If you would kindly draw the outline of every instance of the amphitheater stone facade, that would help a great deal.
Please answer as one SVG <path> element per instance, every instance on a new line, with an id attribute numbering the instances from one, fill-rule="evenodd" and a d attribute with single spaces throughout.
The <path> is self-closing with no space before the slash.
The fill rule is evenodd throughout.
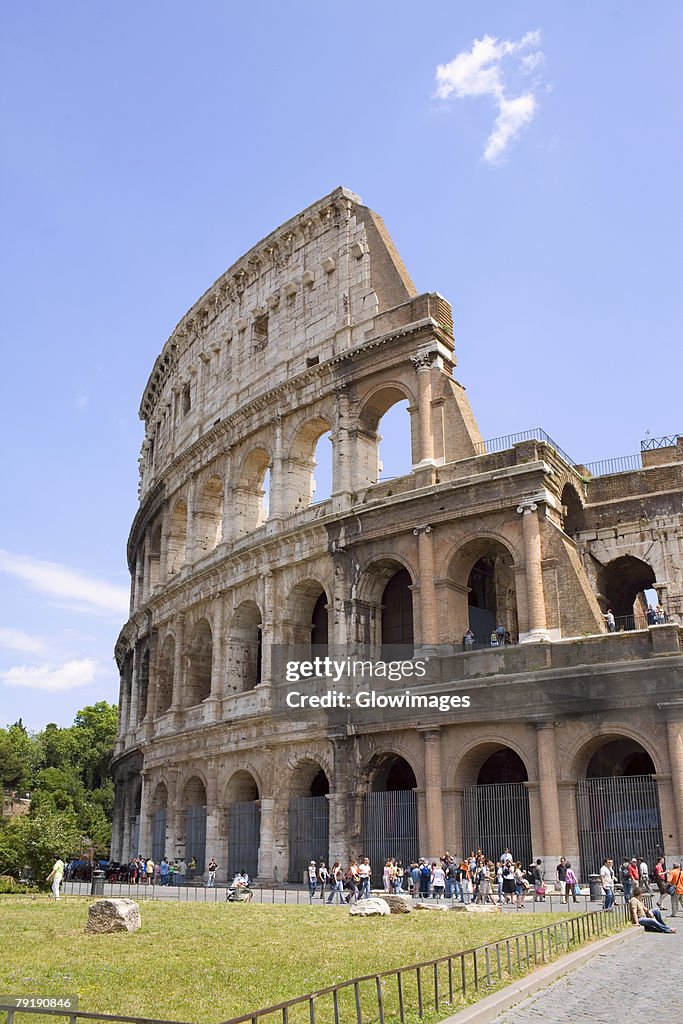
<path id="1" fill-rule="evenodd" d="M 577 466 L 539 429 L 491 442 L 482 440 L 462 383 L 457 382 L 451 306 L 437 293 L 418 294 L 381 218 L 341 187 L 280 227 L 235 263 L 185 314 L 154 364 L 139 410 L 146 430 L 140 461 L 140 502 L 127 545 L 132 582 L 130 616 L 115 646 L 121 679 L 119 731 L 113 767 L 117 796 L 111 856 L 197 857 L 199 876 L 215 855 L 221 878 L 243 867 L 264 882 L 300 881 L 307 862 L 370 854 L 377 872 L 380 859 L 484 849 L 495 858 L 506 844 L 521 858 L 541 856 L 551 870 L 561 853 L 587 874 L 603 856 L 683 854 L 683 487 L 683 440 L 676 436 L 646 447 L 637 465 Z M 470 703 L 444 713 L 405 707 L 370 713 L 283 715 L 276 708 L 283 650 L 381 658 L 387 649 L 431 661 L 429 682 L 413 681 L 412 692 L 468 694 Z M 389 408 L 408 401 L 412 470 L 397 479 L 382 480 L 379 456 L 380 421 Z M 332 455 L 331 496 L 315 500 L 316 446 L 329 433 Z M 654 620 L 643 594 L 655 592 L 665 615 Z M 491 646 L 491 633 L 504 626 L 509 643 Z M 616 616 L 617 630 L 607 631 L 606 610 Z M 462 643 L 470 626 L 476 643 Z"/>

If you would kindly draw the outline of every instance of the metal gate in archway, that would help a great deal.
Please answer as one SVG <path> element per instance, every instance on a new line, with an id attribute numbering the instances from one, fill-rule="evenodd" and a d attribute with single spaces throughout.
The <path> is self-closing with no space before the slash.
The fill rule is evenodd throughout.
<path id="1" fill-rule="evenodd" d="M 388 858 L 400 859 L 404 866 L 419 858 L 419 846 L 417 804 L 417 794 L 415 790 L 393 790 L 382 792 L 370 792 L 365 795 L 363 806 L 363 843 L 362 856 L 368 856 L 373 870 L 373 885 L 381 884 L 382 868 Z"/>
<path id="2" fill-rule="evenodd" d="M 206 827 L 206 806 L 191 806 L 186 809 L 186 826 L 185 859 L 188 863 L 193 856 L 197 862 L 195 874 L 199 875 L 203 874 L 205 867 Z"/>
<path id="3" fill-rule="evenodd" d="M 532 845 L 528 790 L 525 783 L 501 783 L 465 787 L 462 800 L 463 848 L 465 854 L 480 849 L 492 861 L 499 859 L 505 848 L 509 849 L 514 859 L 525 867 L 532 861 Z"/>
<path id="4" fill-rule="evenodd" d="M 302 882 L 310 861 L 314 859 L 318 865 L 322 860 L 329 864 L 329 801 L 326 795 L 314 797 L 293 797 L 289 799 L 288 818 L 289 856 L 289 882 Z"/>
<path id="5" fill-rule="evenodd" d="M 152 857 L 158 864 L 166 854 L 166 831 L 167 813 L 165 809 L 155 811 L 153 823 Z"/>
<path id="6" fill-rule="evenodd" d="M 656 780 L 651 775 L 590 778 L 577 783 L 577 812 L 582 876 L 585 881 L 589 873 L 598 873 L 605 858 L 612 858 L 617 868 L 623 858 L 643 857 L 651 867 L 664 852 L 658 792 Z"/>
<path id="7" fill-rule="evenodd" d="M 235 802 L 229 806 L 228 854 L 227 858 L 228 876 L 232 877 L 238 872 L 246 872 L 252 880 L 258 873 L 258 861 L 260 842 L 260 831 L 261 815 L 259 801 L 253 801 Z"/>

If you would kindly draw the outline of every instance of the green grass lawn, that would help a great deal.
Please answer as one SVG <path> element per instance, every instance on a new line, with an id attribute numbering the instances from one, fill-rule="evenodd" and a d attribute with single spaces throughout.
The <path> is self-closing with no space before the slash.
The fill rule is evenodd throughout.
<path id="1" fill-rule="evenodd" d="M 149 902 L 140 904 L 142 927 L 136 934 L 84 935 L 90 899 L 73 897 L 56 904 L 45 897 L 0 897 L 0 992 L 5 995 L 78 995 L 80 1011 L 152 1017 L 211 1024 L 357 976 L 435 958 L 562 919 L 567 915 L 468 915 L 453 913 L 423 912 L 368 919 L 350 918 L 345 909 L 333 907 Z"/>

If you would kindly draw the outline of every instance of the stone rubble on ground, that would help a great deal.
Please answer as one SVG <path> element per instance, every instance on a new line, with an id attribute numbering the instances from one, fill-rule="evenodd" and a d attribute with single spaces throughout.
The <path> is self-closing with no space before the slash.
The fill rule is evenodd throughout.
<path id="1" fill-rule="evenodd" d="M 108 898 L 99 900 L 92 904 L 89 909 L 89 918 L 85 929 L 85 933 L 98 934 L 103 934 L 123 931 L 132 932 L 137 931 L 141 926 L 139 907 L 136 902 L 128 898 Z"/>

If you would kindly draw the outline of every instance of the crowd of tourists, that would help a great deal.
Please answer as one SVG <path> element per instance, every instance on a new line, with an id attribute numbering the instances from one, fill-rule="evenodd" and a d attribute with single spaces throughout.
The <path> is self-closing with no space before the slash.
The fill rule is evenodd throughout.
<path id="1" fill-rule="evenodd" d="M 600 878 L 605 910 L 610 910 L 614 904 L 617 881 L 621 885 L 625 902 L 629 907 L 633 922 L 650 931 L 675 932 L 663 919 L 666 897 L 670 898 L 670 917 L 676 918 L 679 910 L 683 911 L 683 874 L 680 863 L 675 862 L 669 871 L 663 856 L 657 859 L 651 876 L 648 862 L 643 857 L 623 858 L 616 873 L 613 860 L 606 857 L 600 870 Z M 652 881 L 658 894 L 656 905 L 650 909 L 646 907 L 642 897 L 653 894 Z"/>

